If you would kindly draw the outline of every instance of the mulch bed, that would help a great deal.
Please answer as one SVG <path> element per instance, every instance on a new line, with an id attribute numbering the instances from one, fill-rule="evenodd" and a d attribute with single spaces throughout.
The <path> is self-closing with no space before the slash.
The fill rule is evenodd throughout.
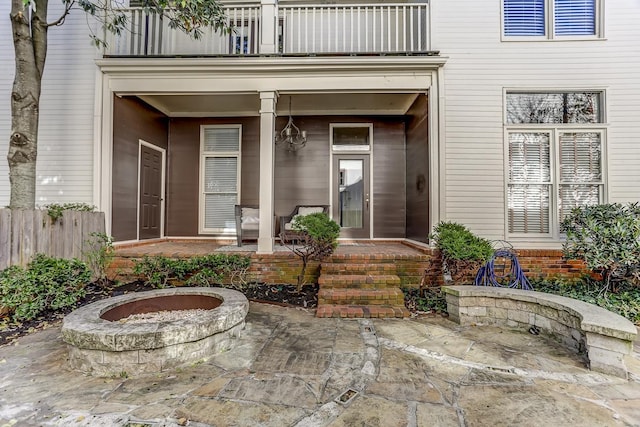
<path id="1" fill-rule="evenodd" d="M 92 283 L 87 286 L 85 297 L 74 306 L 63 311 L 45 313 L 34 320 L 22 322 L 13 322 L 9 317 L 0 318 L 0 346 L 11 343 L 24 335 L 56 325 L 67 314 L 76 308 L 99 300 L 132 292 L 148 291 L 154 289 L 140 280 L 117 286 L 114 282 L 103 285 Z M 287 284 L 266 284 L 252 283 L 243 286 L 241 290 L 249 300 L 259 302 L 280 305 L 313 309 L 317 307 L 317 300 L 318 286 L 314 284 L 303 286 L 300 292 L 296 292 L 296 286 Z M 419 297 L 416 289 L 412 292 L 405 290 L 405 304 L 414 316 L 433 315 L 441 312 L 437 310 L 432 310 L 424 307 L 424 298 Z"/>
<path id="2" fill-rule="evenodd" d="M 67 314 L 76 308 L 106 298 L 132 292 L 148 291 L 154 288 L 145 284 L 140 280 L 118 286 L 114 283 L 109 283 L 105 285 L 99 285 L 94 283 L 87 285 L 85 297 L 74 306 L 63 311 L 53 312 L 47 312 L 33 320 L 21 322 L 14 322 L 9 317 L 0 318 L 0 346 L 13 342 L 20 337 L 39 330 L 45 329 L 56 324 Z M 283 306 L 292 306 L 308 308 L 317 308 L 317 285 L 305 285 L 298 294 L 294 285 L 280 284 L 276 285 L 258 284 L 246 284 L 242 290 L 249 300 L 260 302 L 271 303 Z"/>

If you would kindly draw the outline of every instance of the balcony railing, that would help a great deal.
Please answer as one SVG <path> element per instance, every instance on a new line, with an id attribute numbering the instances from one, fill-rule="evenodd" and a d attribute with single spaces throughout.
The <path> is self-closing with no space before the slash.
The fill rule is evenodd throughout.
<path id="1" fill-rule="evenodd" d="M 233 25 L 234 31 L 230 34 L 219 34 L 210 29 L 205 29 L 200 39 L 196 40 L 177 29 L 170 28 L 167 21 L 157 14 L 147 13 L 141 8 L 122 9 L 127 16 L 128 28 L 119 35 L 111 35 L 105 50 L 105 55 L 114 56 L 187 56 L 259 54 L 259 43 L 260 5 L 238 7 L 226 7 L 225 12 L 228 24 Z"/>
<path id="2" fill-rule="evenodd" d="M 178 30 L 169 28 L 168 22 L 157 15 L 145 13 L 141 8 L 123 9 L 128 19 L 128 30 L 119 35 L 111 35 L 104 53 L 107 56 L 197 56 L 283 54 L 340 54 L 363 53 L 414 53 L 430 51 L 429 28 L 429 8 L 427 3 L 372 4 L 344 5 L 292 5 L 264 8 L 259 5 L 225 7 L 228 22 L 234 29 L 231 34 L 220 34 L 207 29 L 200 40 L 195 40 Z M 275 35 L 274 40 L 262 40 L 264 34 Z M 276 28 L 262 28 L 263 25 L 272 25 Z"/>
<path id="3" fill-rule="evenodd" d="M 280 8 L 280 24 L 282 28 L 282 53 L 288 54 L 307 53 L 371 53 L 394 52 L 416 52 L 429 50 L 428 27 L 428 4 L 415 4 L 340 5 L 302 6 L 288 6 Z"/>

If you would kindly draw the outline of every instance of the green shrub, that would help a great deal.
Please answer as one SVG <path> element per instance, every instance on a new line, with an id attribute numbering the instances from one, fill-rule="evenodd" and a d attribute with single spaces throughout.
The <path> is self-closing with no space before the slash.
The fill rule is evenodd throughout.
<path id="1" fill-rule="evenodd" d="M 91 280 L 91 273 L 86 264 L 76 259 L 69 260 L 49 257 L 38 253 L 26 268 L 12 266 L 0 272 L 0 304 L 9 308 L 13 313 L 13 318 L 19 321 L 30 320 L 49 310 L 58 310 L 75 305 L 85 294 L 85 285 Z"/>
<path id="2" fill-rule="evenodd" d="M 250 263 L 250 257 L 233 254 L 231 255 L 225 254 L 211 254 L 206 256 L 191 258 L 191 275 L 186 283 L 191 286 L 210 286 L 221 283 L 225 277 L 229 279 L 231 287 L 235 287 L 239 288 L 246 283 L 246 276 Z"/>
<path id="3" fill-rule="evenodd" d="M 62 204 L 56 203 L 52 204 L 46 205 L 42 208 L 48 211 L 47 213 L 53 222 L 55 222 L 62 217 L 64 211 L 69 210 L 85 212 L 95 212 L 95 206 L 84 203 L 64 203 Z"/>
<path id="4" fill-rule="evenodd" d="M 446 276 L 447 269 L 453 280 L 457 281 L 465 279 L 471 273 L 489 260 L 494 252 L 490 242 L 486 239 L 475 236 L 466 226 L 453 222 L 440 222 L 434 229 L 434 231 L 430 237 L 434 240 L 436 248 L 440 251 L 443 263 L 443 269 Z"/>
<path id="5" fill-rule="evenodd" d="M 566 241 L 563 246 L 564 256 L 569 259 L 580 259 L 584 261 L 589 269 L 601 275 L 604 288 L 613 290 L 625 281 L 640 283 L 640 207 L 637 202 L 626 205 L 616 203 L 575 208 L 562 222 L 562 231 L 566 233 Z"/>
<path id="6" fill-rule="evenodd" d="M 211 254 L 209 255 L 180 259 L 175 259 L 162 256 L 144 256 L 142 260 L 136 262 L 133 269 L 134 273 L 142 277 L 145 282 L 157 288 L 164 288 L 172 282 L 181 282 L 190 286 L 210 286 L 214 284 L 219 284 L 226 276 L 230 280 L 232 285 L 243 285 L 245 277 L 250 264 L 250 258 L 245 256 L 222 254 Z"/>
<path id="7" fill-rule="evenodd" d="M 307 215 L 301 215 L 294 218 L 292 227 L 295 231 L 302 232 L 304 237 L 299 240 L 299 244 L 287 245 L 292 252 L 301 258 L 303 264 L 300 272 L 297 278 L 297 289 L 299 293 L 304 283 L 304 277 L 309 260 L 321 260 L 327 258 L 334 252 L 337 247 L 337 241 L 340 231 L 340 226 L 324 213 L 315 213 Z"/>
<path id="8" fill-rule="evenodd" d="M 331 255 L 337 247 L 337 238 L 339 237 L 340 227 L 336 222 L 331 219 L 324 213 L 315 213 L 307 215 L 300 215 L 295 218 L 292 225 L 293 229 L 297 231 L 304 231 L 308 236 L 309 244 L 314 245 L 316 254 L 323 257 Z"/>

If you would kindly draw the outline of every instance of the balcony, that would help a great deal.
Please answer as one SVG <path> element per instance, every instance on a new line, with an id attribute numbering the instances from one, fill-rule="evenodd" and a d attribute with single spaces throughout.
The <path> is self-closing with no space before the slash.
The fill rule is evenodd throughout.
<path id="1" fill-rule="evenodd" d="M 429 3 L 404 3 L 296 5 L 261 4 L 224 7 L 228 22 L 234 29 L 231 34 L 221 35 L 207 29 L 200 40 L 195 40 L 178 30 L 169 28 L 168 22 L 156 14 L 148 14 L 139 8 L 123 9 L 128 19 L 128 30 L 119 35 L 110 35 L 104 56 L 123 57 L 228 56 L 267 55 L 330 55 L 353 54 L 425 54 L 431 50 L 429 36 L 430 28 Z"/>

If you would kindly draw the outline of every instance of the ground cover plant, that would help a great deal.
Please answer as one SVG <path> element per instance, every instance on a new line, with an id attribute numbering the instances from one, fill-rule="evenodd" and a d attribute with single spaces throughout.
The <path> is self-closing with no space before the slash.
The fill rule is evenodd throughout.
<path id="1" fill-rule="evenodd" d="M 616 292 L 604 292 L 601 281 L 596 280 L 588 276 L 586 276 L 581 279 L 576 281 L 568 281 L 560 279 L 539 279 L 531 281 L 536 291 L 555 294 L 587 302 L 601 307 L 618 314 L 628 319 L 637 325 L 640 325 L 640 288 L 629 283 L 621 284 L 616 290 Z"/>
<path id="2" fill-rule="evenodd" d="M 415 315 L 422 314 L 437 314 L 447 315 L 447 308 L 445 296 L 440 286 L 430 286 L 432 287 L 420 288 L 408 288 L 410 287 L 401 288 L 404 294 L 405 304 L 406 308 Z"/>

